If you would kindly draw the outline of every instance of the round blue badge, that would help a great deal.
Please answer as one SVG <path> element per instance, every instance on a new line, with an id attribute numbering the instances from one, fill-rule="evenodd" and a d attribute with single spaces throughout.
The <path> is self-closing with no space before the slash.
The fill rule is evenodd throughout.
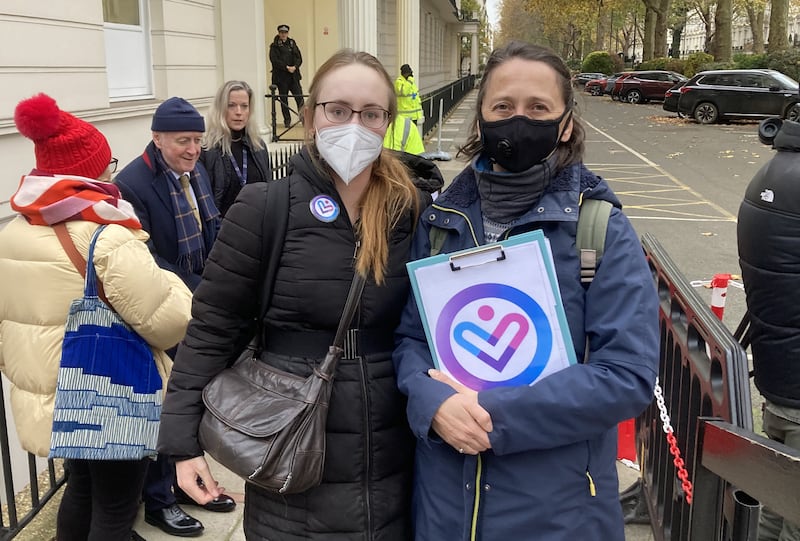
<path id="1" fill-rule="evenodd" d="M 318 195 L 311 200 L 310 205 L 311 213 L 320 221 L 328 223 L 332 222 L 339 216 L 340 209 L 337 203 L 330 196 L 324 195 Z"/>

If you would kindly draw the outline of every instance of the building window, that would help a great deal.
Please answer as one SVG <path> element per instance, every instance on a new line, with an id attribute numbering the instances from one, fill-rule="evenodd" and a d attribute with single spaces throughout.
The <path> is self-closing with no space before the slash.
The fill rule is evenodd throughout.
<path id="1" fill-rule="evenodd" d="M 118 101 L 152 97 L 152 64 L 150 50 L 149 31 L 147 24 L 146 0 L 103 0 L 104 31 L 109 97 L 111 101 Z"/>

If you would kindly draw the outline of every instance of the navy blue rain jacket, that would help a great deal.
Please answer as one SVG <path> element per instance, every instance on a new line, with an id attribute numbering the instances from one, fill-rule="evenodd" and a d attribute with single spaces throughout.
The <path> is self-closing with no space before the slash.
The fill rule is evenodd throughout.
<path id="1" fill-rule="evenodd" d="M 616 469 L 617 423 L 638 415 L 651 402 L 658 363 L 658 298 L 639 240 L 612 191 L 604 181 L 579 164 L 562 169 L 535 206 L 524 215 L 508 234 L 541 229 L 550 241 L 562 297 L 577 358 L 583 360 L 587 342 L 589 349 L 587 360 L 548 376 L 532 386 L 494 388 L 479 393 L 479 403 L 492 417 L 491 449 L 478 456 L 460 455 L 430 428 L 434 414 L 454 390 L 426 375 L 433 364 L 416 304 L 411 297 L 397 331 L 398 346 L 394 354 L 399 386 L 408 397 L 408 419 L 417 440 L 413 510 L 416 540 L 501 540 L 573 541 L 577 540 L 624 541 L 624 528 Z M 463 171 L 444 194 L 421 215 L 412 250 L 412 260 L 430 255 L 429 231 L 432 225 L 449 231 L 441 252 L 451 252 L 485 243 L 475 173 L 472 166 Z M 604 199 L 614 203 L 607 230 L 605 255 L 588 290 L 580 283 L 580 266 L 575 241 L 580 194 L 587 198 Z"/>

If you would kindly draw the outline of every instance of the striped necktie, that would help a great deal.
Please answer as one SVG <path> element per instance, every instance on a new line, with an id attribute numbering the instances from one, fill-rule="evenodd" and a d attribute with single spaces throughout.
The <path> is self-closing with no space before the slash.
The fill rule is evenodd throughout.
<path id="1" fill-rule="evenodd" d="M 195 203 L 195 200 L 192 194 L 190 183 L 190 179 L 188 174 L 184 173 L 179 178 L 184 194 L 189 205 L 200 228 L 202 229 L 202 224 L 199 211 Z"/>

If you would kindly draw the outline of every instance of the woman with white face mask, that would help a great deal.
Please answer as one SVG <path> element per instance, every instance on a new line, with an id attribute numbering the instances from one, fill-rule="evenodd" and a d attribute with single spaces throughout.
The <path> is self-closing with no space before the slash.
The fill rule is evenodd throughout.
<path id="1" fill-rule="evenodd" d="M 410 493 L 414 443 L 405 418 L 405 402 L 397 387 L 391 358 L 395 331 L 410 290 L 406 266 L 414 225 L 423 202 L 401 162 L 381 145 L 387 128 L 397 111 L 392 81 L 375 56 L 343 49 L 318 68 L 304 112 L 307 146 L 290 160 L 289 177 L 274 182 L 247 184 L 226 215 L 216 243 L 208 259 L 203 281 L 194 293 L 193 320 L 178 352 L 163 411 L 159 450 L 176 458 L 179 485 L 194 499 L 203 504 L 220 492 L 209 472 L 196 434 L 202 411 L 201 389 L 236 355 L 236 344 L 248 342 L 239 330 L 260 314 L 258 304 L 262 242 L 288 214 L 288 225 L 263 326 L 263 347 L 269 354 L 269 365 L 306 378 L 331 345 L 355 271 L 367 278 L 346 355 L 337 366 L 328 416 L 324 472 L 321 485 L 300 494 L 276 494 L 247 483 L 244 528 L 247 539 L 276 541 L 309 538 L 321 540 L 410 539 Z M 282 217 L 268 211 L 266 200 L 281 183 L 288 183 L 290 205 Z"/>

